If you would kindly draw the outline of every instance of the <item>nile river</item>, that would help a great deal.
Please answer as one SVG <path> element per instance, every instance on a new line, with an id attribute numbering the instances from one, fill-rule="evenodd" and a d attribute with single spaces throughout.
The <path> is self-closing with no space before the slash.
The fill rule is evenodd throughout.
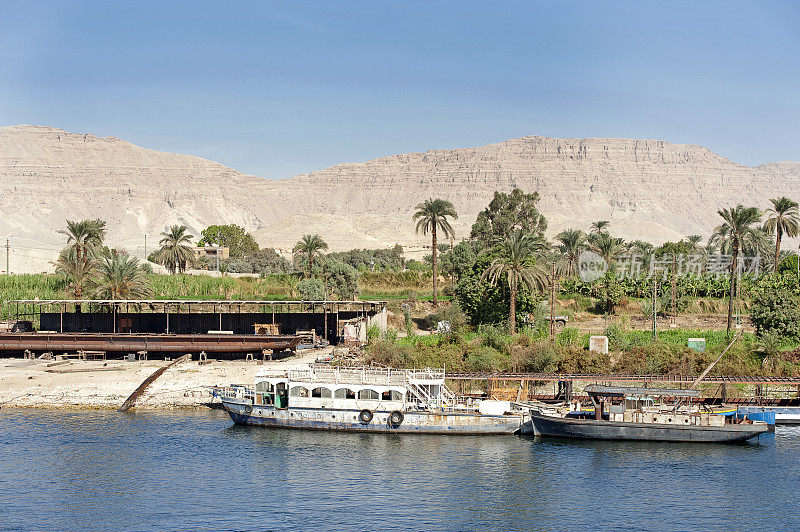
<path id="1" fill-rule="evenodd" d="M 678 530 L 799 529 L 800 523 L 796 502 L 800 483 L 800 429 L 779 427 L 776 433 L 744 445 L 575 442 L 499 437 L 396 436 L 273 430 L 233 426 L 226 414 L 218 411 L 119 414 L 115 412 L 2 409 L 0 415 L 0 530 L 50 530 L 252 530 L 477 530 L 674 529 Z"/>

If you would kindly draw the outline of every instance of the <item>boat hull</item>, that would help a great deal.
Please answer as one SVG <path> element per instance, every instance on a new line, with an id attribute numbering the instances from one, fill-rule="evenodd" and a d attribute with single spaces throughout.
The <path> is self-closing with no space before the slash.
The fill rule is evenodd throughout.
<path id="1" fill-rule="evenodd" d="M 710 426 L 687 426 L 677 425 L 569 419 L 550 416 L 531 411 L 522 428 L 522 432 L 542 436 L 568 438 L 608 440 L 659 441 L 688 442 L 727 442 L 744 441 L 769 431 L 766 424 L 732 424 L 714 427 Z"/>
<path id="2" fill-rule="evenodd" d="M 365 423 L 359 419 L 360 410 L 295 408 L 278 409 L 270 406 L 262 406 L 224 399 L 222 404 L 234 422 L 238 424 L 276 428 L 402 434 L 402 433 L 431 434 L 489 435 L 512 434 L 519 431 L 523 416 L 506 415 L 498 416 L 464 413 L 435 413 L 420 411 L 404 411 L 402 423 L 392 425 L 389 421 L 390 411 L 375 410 L 371 422 Z"/>

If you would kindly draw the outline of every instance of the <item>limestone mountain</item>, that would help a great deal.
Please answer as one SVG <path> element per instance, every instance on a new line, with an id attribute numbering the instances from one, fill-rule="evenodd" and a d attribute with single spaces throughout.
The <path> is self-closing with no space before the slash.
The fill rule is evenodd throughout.
<path id="1" fill-rule="evenodd" d="M 767 207 L 769 198 L 786 195 L 792 198 L 800 183 L 800 163 L 782 162 L 752 167 L 737 164 L 702 147 L 651 140 L 607 139 L 560 139 L 531 136 L 475 148 L 446 149 L 384 157 L 363 163 L 347 163 L 287 179 L 271 180 L 243 174 L 220 164 L 194 156 L 171 154 L 142 148 L 116 138 L 72 133 L 43 125 L 0 127 L 0 236 L 11 237 L 11 271 L 39 271 L 47 269 L 64 242 L 58 232 L 66 219 L 99 218 L 108 221 L 108 243 L 143 257 L 145 234 L 149 250 L 154 249 L 160 232 L 173 223 L 185 223 L 196 236 L 207 224 L 236 223 L 252 231 L 262 246 L 273 246 L 287 252 L 303 233 L 320 232 L 334 251 L 362 247 L 388 247 L 397 243 L 422 253 L 428 238 L 416 234 L 410 217 L 416 204 L 430 196 L 451 200 L 461 216 L 455 225 L 458 238 L 466 237 L 477 213 L 486 206 L 495 190 L 538 190 L 542 198 L 540 206 L 550 223 L 549 234 L 567 227 L 587 228 L 594 219 L 609 219 L 613 234 L 657 242 L 696 233 L 706 236 L 718 222 L 717 208 L 743 203 Z"/>

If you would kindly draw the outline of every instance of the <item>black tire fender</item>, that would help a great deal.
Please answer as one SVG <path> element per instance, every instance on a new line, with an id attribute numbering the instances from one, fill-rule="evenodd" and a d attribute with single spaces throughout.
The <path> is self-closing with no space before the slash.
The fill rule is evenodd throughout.
<path id="1" fill-rule="evenodd" d="M 368 409 L 364 409 L 359 413 L 358 417 L 359 419 L 362 423 L 367 424 L 371 422 L 373 418 L 373 412 Z"/>
<path id="2" fill-rule="evenodd" d="M 244 409 L 247 414 L 249 414 L 251 413 L 253 409 L 252 406 L 248 405 L 247 404 Z"/>
<path id="3" fill-rule="evenodd" d="M 402 412 L 398 411 L 392 411 L 389 416 L 387 421 L 391 427 L 395 428 L 401 425 L 404 420 L 404 416 Z"/>

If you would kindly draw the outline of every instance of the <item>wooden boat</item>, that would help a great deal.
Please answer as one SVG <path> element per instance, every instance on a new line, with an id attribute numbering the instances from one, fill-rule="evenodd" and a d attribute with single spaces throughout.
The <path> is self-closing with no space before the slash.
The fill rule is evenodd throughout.
<path id="1" fill-rule="evenodd" d="M 463 404 L 445 384 L 444 370 L 400 370 L 381 368 L 341 368 L 322 365 L 312 365 L 301 369 L 259 371 L 255 378 L 254 386 L 232 385 L 221 390 L 222 405 L 235 423 L 268 427 L 388 433 L 463 434 L 477 435 L 510 434 L 520 431 L 523 411 L 504 401 L 480 401 L 475 404 Z"/>
<path id="2" fill-rule="evenodd" d="M 586 439 L 688 442 L 730 442 L 747 440 L 769 431 L 765 422 L 741 419 L 737 422 L 727 423 L 725 417 L 692 406 L 690 400 L 699 397 L 699 392 L 692 390 L 637 388 L 590 385 L 585 388 L 595 406 L 593 419 L 587 419 L 585 414 L 573 414 L 571 409 L 565 410 L 530 407 L 523 423 L 522 432 L 541 436 Z M 657 404 L 655 398 L 678 400 L 673 405 Z M 683 404 L 688 399 L 690 404 Z"/>

